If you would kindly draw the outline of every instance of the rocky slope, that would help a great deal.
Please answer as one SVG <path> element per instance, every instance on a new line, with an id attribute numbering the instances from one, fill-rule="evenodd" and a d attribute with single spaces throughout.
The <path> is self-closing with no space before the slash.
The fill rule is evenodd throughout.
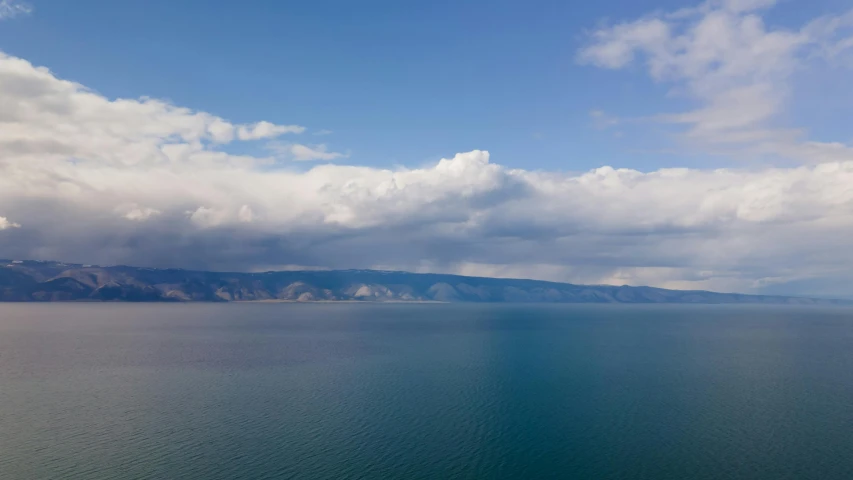
<path id="1" fill-rule="evenodd" d="M 649 287 L 579 285 L 529 280 L 484 278 L 437 274 L 420 274 L 371 270 L 293 271 L 254 273 L 233 273 L 141 268 L 125 266 L 106 267 L 52 262 L 0 260 L 0 301 L 32 302 L 73 301 L 199 301 L 217 302 L 238 301 L 430 301 L 453 302 L 620 303 L 724 303 L 821 304 L 845 303 L 833 300 L 669 290 Z"/>

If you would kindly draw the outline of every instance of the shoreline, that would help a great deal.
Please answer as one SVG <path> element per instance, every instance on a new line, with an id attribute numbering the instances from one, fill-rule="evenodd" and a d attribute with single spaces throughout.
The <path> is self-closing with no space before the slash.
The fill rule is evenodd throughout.
<path id="1" fill-rule="evenodd" d="M 447 304 L 451 302 L 446 302 L 430 300 L 312 300 L 306 301 L 278 299 L 266 299 L 262 300 L 238 300 L 226 301 L 222 303 L 297 303 L 301 304 L 324 303 L 328 303 L 332 304 L 339 303 L 362 304 Z"/>

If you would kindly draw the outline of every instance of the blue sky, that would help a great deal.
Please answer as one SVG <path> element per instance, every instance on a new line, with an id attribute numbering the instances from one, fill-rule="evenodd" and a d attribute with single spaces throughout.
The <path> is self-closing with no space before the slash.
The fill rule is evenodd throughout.
<path id="1" fill-rule="evenodd" d="M 380 268 L 732 291 L 853 296 L 853 187 L 853 9 L 847 0 L 701 0 L 564 2 L 548 1 L 363 2 L 0 0 L 0 258 L 23 258 L 88 263 L 237 270 L 288 268 Z"/>
<path id="2" fill-rule="evenodd" d="M 607 21 L 615 22 L 687 5 L 679 1 L 452 1 L 418 2 L 382 1 L 247 2 L 154 0 L 142 2 L 40 0 L 33 5 L 35 13 L 0 27 L 0 46 L 8 53 L 51 68 L 60 77 L 75 80 L 107 96 L 168 98 L 179 105 L 207 111 L 239 123 L 261 118 L 276 123 L 300 123 L 314 130 L 333 130 L 323 141 L 338 150 L 351 153 L 350 162 L 369 166 L 416 165 L 461 151 L 487 149 L 506 166 L 532 169 L 585 170 L 605 164 L 648 170 L 666 166 L 697 166 L 710 161 L 728 165 L 730 158 L 711 158 L 694 151 L 669 152 L 668 129 L 656 125 L 603 130 L 596 128 L 588 112 L 599 110 L 626 117 L 641 117 L 679 106 L 680 100 L 665 97 L 668 88 L 634 72 L 611 72 L 576 63 L 576 52 L 585 40 L 584 33 Z M 768 18 L 779 25 L 795 25 L 823 13 L 843 11 L 842 0 L 788 1 L 777 6 Z M 806 101 L 796 112 L 817 121 L 826 112 L 813 112 Z"/>

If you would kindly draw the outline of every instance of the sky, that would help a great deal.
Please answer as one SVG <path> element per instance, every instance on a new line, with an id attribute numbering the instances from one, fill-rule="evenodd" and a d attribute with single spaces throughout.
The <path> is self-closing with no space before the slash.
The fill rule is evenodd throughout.
<path id="1" fill-rule="evenodd" d="M 372 268 L 726 291 L 853 297 L 853 86 L 853 10 L 846 0 L 597 1 L 576 4 L 556 1 L 317 2 L 213 1 L 0 0 L 0 258 L 242 271 L 303 268 Z"/>

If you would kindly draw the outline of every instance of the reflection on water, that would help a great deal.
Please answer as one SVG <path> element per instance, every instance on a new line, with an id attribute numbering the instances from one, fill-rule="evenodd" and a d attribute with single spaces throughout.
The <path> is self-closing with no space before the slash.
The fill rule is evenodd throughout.
<path id="1" fill-rule="evenodd" d="M 840 308 L 625 306 L 558 306 L 283 304 L 192 305 L 72 304 L 21 305 L 0 304 L 0 479 L 39 479 L 485 478 L 696 479 L 843 479 L 853 470 L 853 310 Z"/>

